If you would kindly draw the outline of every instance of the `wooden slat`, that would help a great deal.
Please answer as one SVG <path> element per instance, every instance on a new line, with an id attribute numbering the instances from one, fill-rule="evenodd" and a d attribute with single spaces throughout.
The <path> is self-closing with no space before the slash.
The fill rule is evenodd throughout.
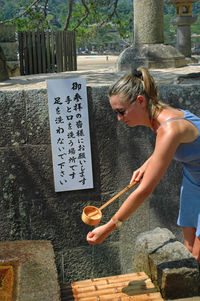
<path id="1" fill-rule="evenodd" d="M 37 39 L 37 61 L 38 69 L 38 73 L 42 73 L 42 61 L 41 46 L 41 33 L 38 31 L 36 35 Z"/>
<path id="2" fill-rule="evenodd" d="M 106 277 L 98 278 L 94 278 L 86 280 L 74 282 L 71 282 L 71 286 L 73 287 L 77 287 L 77 286 L 81 287 L 82 286 L 86 286 L 86 285 L 95 283 L 95 284 L 99 283 L 100 284 L 114 283 L 120 281 L 130 281 L 130 277 L 132 281 L 133 280 L 144 280 L 148 279 L 148 276 L 143 272 L 137 272 L 139 273 L 127 274 L 119 275 Z"/>
<path id="3" fill-rule="evenodd" d="M 62 41 L 61 32 L 59 31 L 57 32 L 56 33 L 56 58 L 57 68 L 57 72 L 62 72 L 63 70 L 63 54 Z"/>
<path id="4" fill-rule="evenodd" d="M 112 289 L 116 287 L 116 283 L 107 283 L 109 284 L 104 284 L 87 286 L 78 288 L 73 288 L 72 286 L 72 290 L 74 294 L 79 294 L 88 292 L 104 290 L 108 289 Z M 129 290 L 130 291 L 134 286 L 134 289 L 144 288 L 155 288 L 153 284 L 150 279 L 148 279 L 144 281 L 137 281 L 139 280 L 133 281 L 127 281 L 117 282 L 117 287 L 121 289 L 121 288 L 128 287 L 129 283 L 131 283 Z M 127 290 L 128 292 L 128 289 Z"/>
<path id="5" fill-rule="evenodd" d="M 52 72 L 55 72 L 55 33 L 53 32 L 51 32 L 51 39 L 50 37 L 51 43 L 51 68 Z"/>
<path id="6" fill-rule="evenodd" d="M 29 74 L 28 61 L 28 45 L 27 38 L 27 34 L 25 31 L 24 36 L 24 53 L 25 67 L 25 75 L 28 75 Z"/>
<path id="7" fill-rule="evenodd" d="M 73 34 L 73 39 L 72 43 L 73 47 L 72 49 L 73 57 L 73 70 L 77 71 L 75 70 L 77 70 L 77 60 L 76 45 L 76 33 L 74 29 Z"/>
<path id="8" fill-rule="evenodd" d="M 32 42 L 33 56 L 33 60 L 32 58 L 33 64 L 33 73 L 36 74 L 38 73 L 37 62 L 37 56 L 36 41 L 36 36 L 35 32 L 32 32 Z"/>
<path id="9" fill-rule="evenodd" d="M 63 300 L 68 301 L 106 301 L 154 301 L 163 301 L 162 297 L 155 287 L 151 280 L 144 272 L 139 272 L 141 273 L 136 273 L 121 275 L 90 279 L 76 282 L 72 282 L 66 291 Z"/>
<path id="10" fill-rule="evenodd" d="M 41 47 L 42 63 L 42 73 L 46 73 L 46 52 L 45 37 L 45 33 L 43 32 L 41 32 Z"/>
<path id="11" fill-rule="evenodd" d="M 68 57 L 69 63 L 69 70 L 73 70 L 73 61 L 72 48 L 73 50 L 72 36 L 73 32 L 70 31 L 68 34 L 68 55 L 69 59 Z"/>
<path id="12" fill-rule="evenodd" d="M 33 59 L 32 44 L 32 36 L 31 32 L 28 32 L 27 35 L 27 39 L 28 55 L 28 72 L 29 74 L 33 74 L 33 64 L 32 57 Z"/>
<path id="13" fill-rule="evenodd" d="M 50 34 L 49 32 L 45 32 L 46 42 L 46 50 L 47 64 L 47 68 L 46 72 L 49 73 L 51 72 L 51 68 L 50 55 Z"/>
<path id="14" fill-rule="evenodd" d="M 98 296 L 98 298 L 96 297 L 87 297 L 79 299 L 75 298 L 74 297 L 74 301 L 112 301 L 164 301 L 161 297 L 160 293 L 156 292 L 158 293 L 144 294 L 143 294 L 135 296 L 127 296 L 120 294 L 114 294 Z"/>
<path id="15" fill-rule="evenodd" d="M 67 47 L 67 33 L 65 30 L 63 33 L 63 71 L 67 71 L 68 69 L 68 62 Z"/>
<path id="16" fill-rule="evenodd" d="M 20 71 L 21 75 L 26 75 L 31 74 L 57 72 L 70 71 L 77 70 L 77 62 L 76 49 L 75 32 L 58 31 L 56 32 L 19 32 L 18 36 L 19 38 Z"/>
<path id="17" fill-rule="evenodd" d="M 22 32 L 18 32 L 19 49 L 19 53 L 20 69 L 20 75 L 24 75 L 25 74 L 24 65 L 24 37 Z"/>

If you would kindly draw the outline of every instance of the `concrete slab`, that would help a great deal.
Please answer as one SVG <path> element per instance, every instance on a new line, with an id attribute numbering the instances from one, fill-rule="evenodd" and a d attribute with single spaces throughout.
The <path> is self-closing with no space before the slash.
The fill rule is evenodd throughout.
<path id="1" fill-rule="evenodd" d="M 0 291 L 0 301 L 60 301 L 60 288 L 58 284 L 57 275 L 54 259 L 54 252 L 51 243 L 47 241 L 12 241 L 8 242 L 0 242 L 0 280 L 1 284 Z"/>

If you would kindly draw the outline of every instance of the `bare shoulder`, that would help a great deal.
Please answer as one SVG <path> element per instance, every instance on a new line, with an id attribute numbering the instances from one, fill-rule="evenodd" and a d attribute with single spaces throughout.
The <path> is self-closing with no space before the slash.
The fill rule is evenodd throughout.
<path id="1" fill-rule="evenodd" d="M 175 152 L 176 149 L 181 142 L 182 144 L 183 136 L 183 135 L 181 131 L 177 126 L 170 124 L 166 124 L 166 126 L 164 126 L 158 131 L 156 139 L 156 148 L 158 148 L 164 150 L 166 151 L 164 152 L 168 152 L 172 151 L 172 153 Z"/>
<path id="2" fill-rule="evenodd" d="M 181 117 L 181 119 L 177 119 L 171 120 L 162 126 L 157 132 L 157 138 L 162 140 L 163 139 L 167 137 L 172 140 L 177 139 L 178 142 L 179 140 L 179 143 L 187 143 L 192 142 L 199 136 L 199 132 L 197 128 L 190 122 L 185 119 L 183 119 L 183 115 L 182 114 L 171 117 L 170 115 L 170 118 L 179 117 Z"/>

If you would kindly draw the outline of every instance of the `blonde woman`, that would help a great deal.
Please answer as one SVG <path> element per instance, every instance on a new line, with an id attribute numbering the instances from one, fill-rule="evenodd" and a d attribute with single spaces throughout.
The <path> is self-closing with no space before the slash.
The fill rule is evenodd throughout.
<path id="1" fill-rule="evenodd" d="M 149 127 L 156 133 L 156 141 L 153 153 L 149 159 L 138 169 L 133 174 L 131 181 L 136 181 L 140 182 L 136 189 L 130 194 L 109 222 L 99 227 L 88 233 L 87 238 L 88 243 L 93 244 L 99 244 L 114 230 L 124 222 L 145 200 L 150 195 L 165 173 L 170 163 L 173 158 L 181 162 L 183 166 L 183 178 L 180 199 L 180 208 L 178 220 L 178 225 L 182 227 L 184 236 L 184 244 L 200 264 L 200 118 L 188 111 L 174 108 L 160 101 L 158 97 L 158 90 L 155 82 L 153 78 L 147 70 L 139 67 L 136 71 L 129 75 L 125 75 L 116 82 L 109 90 L 110 105 L 117 115 L 118 121 L 122 121 L 130 127 L 134 127 L 140 125 Z"/>

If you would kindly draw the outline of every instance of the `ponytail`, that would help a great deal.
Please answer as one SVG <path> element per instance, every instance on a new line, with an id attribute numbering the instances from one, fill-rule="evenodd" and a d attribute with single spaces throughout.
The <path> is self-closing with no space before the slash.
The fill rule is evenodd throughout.
<path id="1" fill-rule="evenodd" d="M 148 70 L 142 67 L 139 67 L 130 74 L 122 76 L 114 85 L 109 88 L 109 98 L 113 95 L 118 95 L 121 97 L 121 101 L 126 102 L 128 101 L 133 102 L 137 99 L 138 95 L 144 95 L 147 101 L 147 108 L 149 115 L 151 121 L 156 115 L 158 113 L 167 105 L 159 100 L 158 96 L 158 88 L 156 84 L 154 79 L 148 71 Z"/>

